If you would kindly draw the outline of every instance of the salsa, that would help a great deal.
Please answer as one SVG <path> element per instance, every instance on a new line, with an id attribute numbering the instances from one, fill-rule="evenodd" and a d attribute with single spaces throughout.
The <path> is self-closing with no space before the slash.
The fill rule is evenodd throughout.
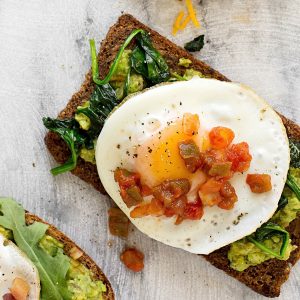
<path id="1" fill-rule="evenodd" d="M 130 213 L 131 218 L 139 218 L 147 216 L 156 216 L 174 217 L 176 226 L 185 220 L 198 220 L 202 218 L 205 206 L 211 207 L 216 206 L 225 210 L 232 210 L 238 199 L 234 186 L 230 183 L 230 179 L 237 173 L 245 172 L 249 169 L 252 157 L 249 151 L 249 145 L 245 142 L 233 144 L 233 140 L 235 136 L 234 132 L 229 128 L 220 126 L 214 127 L 206 134 L 206 146 L 200 148 L 194 138 L 198 133 L 200 126 L 199 116 L 195 114 L 185 113 L 182 119 L 182 129 L 187 139 L 181 140 L 176 145 L 180 160 L 184 162 L 183 167 L 187 169 L 187 175 L 201 171 L 204 176 L 205 180 L 195 188 L 189 178 L 179 178 L 165 179 L 158 184 L 151 186 L 143 185 L 142 174 L 122 168 L 117 168 L 114 172 L 114 179 L 119 185 L 121 197 L 128 208 L 133 208 Z M 264 174 L 248 174 L 246 182 L 253 193 L 261 193 L 269 191 L 272 187 L 270 175 Z M 193 191 L 193 202 L 189 197 L 192 189 Z"/>

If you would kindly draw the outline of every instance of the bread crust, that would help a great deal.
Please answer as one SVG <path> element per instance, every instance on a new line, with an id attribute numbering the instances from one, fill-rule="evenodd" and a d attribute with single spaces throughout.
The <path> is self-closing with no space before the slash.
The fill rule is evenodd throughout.
<path id="1" fill-rule="evenodd" d="M 125 14 L 120 17 L 115 25 L 111 27 L 105 39 L 101 44 L 98 60 L 101 78 L 108 73 L 109 67 L 114 59 L 117 52 L 124 41 L 133 29 L 140 28 L 150 32 L 154 46 L 163 56 L 172 70 L 178 72 L 182 72 L 186 68 L 178 66 L 178 60 L 182 57 L 189 58 L 192 62 L 191 67 L 209 77 L 224 81 L 229 81 L 229 79 L 203 62 L 199 61 L 182 48 L 178 46 L 137 20 L 131 15 Z M 292 252 L 288 261 L 281 261 L 276 259 L 272 259 L 254 267 L 250 267 L 241 273 L 230 268 L 227 254 L 229 247 L 224 247 L 204 257 L 212 264 L 246 285 L 258 293 L 268 297 L 277 297 L 280 293 L 280 287 L 288 278 L 290 271 L 290 265 L 294 265 L 300 259 L 300 216 L 292 222 L 288 228 L 293 244 L 299 247 Z M 59 118 L 71 118 L 75 113 L 77 106 L 82 104 L 89 99 L 90 95 L 94 88 L 94 84 L 91 75 L 89 70 L 79 91 L 75 93 L 65 108 L 59 113 Z M 79 159 L 78 165 L 72 173 L 88 183 L 92 184 L 100 193 L 106 193 L 98 176 L 96 166 Z M 45 140 L 47 147 L 57 162 L 62 163 L 66 161 L 70 154 L 65 144 L 56 134 L 50 132 L 46 135 Z M 287 130 L 288 136 L 300 141 L 300 127 L 292 121 L 280 115 Z"/>
<path id="2" fill-rule="evenodd" d="M 71 248 L 75 247 L 82 251 L 83 255 L 77 260 L 90 270 L 94 276 L 95 280 L 100 280 L 107 286 L 107 291 L 103 295 L 103 300 L 113 300 L 115 299 L 113 290 L 109 281 L 105 275 L 95 262 L 78 246 L 70 239 L 63 233 L 57 229 L 57 228 L 41 219 L 37 216 L 26 212 L 25 218 L 27 224 L 31 224 L 35 222 L 40 222 L 48 225 L 49 226 L 46 233 L 54 238 L 60 242 L 64 245 L 64 254 L 69 255 Z"/>

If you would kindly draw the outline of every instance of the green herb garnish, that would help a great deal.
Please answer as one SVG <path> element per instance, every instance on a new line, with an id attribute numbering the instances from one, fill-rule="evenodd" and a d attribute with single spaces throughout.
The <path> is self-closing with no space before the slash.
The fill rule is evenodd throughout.
<path id="1" fill-rule="evenodd" d="M 294 168 L 300 168 L 300 142 L 297 142 L 293 140 L 289 140 L 290 151 L 290 155 L 291 159 L 290 166 Z"/>
<path id="2" fill-rule="evenodd" d="M 300 187 L 297 182 L 294 176 L 289 173 L 288 174 L 286 183 L 289 188 L 293 191 L 298 199 L 299 201 L 300 199 Z"/>
<path id="3" fill-rule="evenodd" d="M 258 248 L 271 255 L 277 258 L 282 259 L 284 256 L 288 246 L 290 237 L 288 232 L 284 229 L 278 225 L 272 222 L 268 222 L 264 224 L 259 228 L 258 228 L 254 234 L 247 237 L 247 239 L 257 246 Z M 278 253 L 271 249 L 267 247 L 263 243 L 264 240 L 273 236 L 278 236 L 282 238 L 282 245 L 280 249 L 279 253 Z"/>
<path id="4" fill-rule="evenodd" d="M 199 51 L 203 48 L 204 44 L 204 35 L 200 35 L 191 41 L 186 43 L 184 46 L 185 49 L 190 52 L 194 52 Z"/>

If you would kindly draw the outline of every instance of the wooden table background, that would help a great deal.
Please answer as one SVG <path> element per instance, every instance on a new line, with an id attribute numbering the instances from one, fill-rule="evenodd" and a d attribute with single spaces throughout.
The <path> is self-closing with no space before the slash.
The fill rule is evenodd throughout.
<path id="1" fill-rule="evenodd" d="M 200 257 L 161 244 L 134 230 L 127 242 L 109 235 L 107 227 L 107 210 L 110 206 L 110 201 L 86 184 L 70 174 L 54 177 L 48 172 L 55 164 L 46 149 L 43 140 L 46 131 L 41 122 L 42 116 L 54 116 L 63 108 L 70 97 L 79 87 L 90 64 L 88 38 L 95 38 L 97 42 L 103 39 L 108 29 L 123 11 L 131 13 L 180 45 L 203 32 L 206 36 L 207 42 L 203 50 L 195 55 L 208 63 L 231 79 L 251 86 L 280 112 L 300 124 L 300 33 L 300 0 L 220 0 L 194 1 L 202 27 L 199 31 L 191 26 L 174 38 L 170 32 L 175 15 L 184 4 L 176 0 L 163 1 L 159 0 L 127 0 L 119 1 L 109 0 L 75 1 L 69 0 L 33 1 L 0 0 L 0 195 L 14 197 L 28 209 L 54 224 L 71 237 L 94 258 L 108 276 L 114 288 L 117 299 L 149 300 L 154 299 L 170 300 L 177 299 L 265 299 L 213 267 Z M 135 245 L 145 253 L 145 270 L 138 275 L 126 270 L 119 260 L 119 254 L 125 245 Z M 283 287 L 280 299 L 300 299 L 300 263 L 291 272 L 289 280 Z"/>

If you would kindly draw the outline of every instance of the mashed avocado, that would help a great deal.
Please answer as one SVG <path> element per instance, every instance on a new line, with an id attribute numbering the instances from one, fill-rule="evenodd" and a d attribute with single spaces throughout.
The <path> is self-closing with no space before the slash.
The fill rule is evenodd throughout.
<path id="1" fill-rule="evenodd" d="M 70 258 L 70 268 L 67 275 L 67 285 L 69 290 L 72 294 L 72 300 L 102 300 L 102 293 L 106 291 L 106 287 L 101 281 L 93 279 L 93 274 L 82 264 L 74 259 Z M 40 242 L 40 247 L 51 256 L 55 256 L 57 252 L 58 248 L 63 248 L 63 244 L 52 237 L 48 235 L 45 235 Z"/>
<path id="2" fill-rule="evenodd" d="M 80 152 L 79 156 L 87 162 L 89 162 L 93 164 L 96 164 L 95 153 L 95 149 L 90 149 L 82 148 L 80 151 Z"/>
<path id="3" fill-rule="evenodd" d="M 228 253 L 228 258 L 230 262 L 230 266 L 234 269 L 238 271 L 242 271 L 250 266 L 254 266 L 259 264 L 269 259 L 274 258 L 273 256 L 261 250 L 257 247 L 251 242 L 245 238 L 231 244 L 231 247 Z M 284 208 L 280 210 L 269 220 L 285 228 L 297 217 L 298 212 L 300 212 L 300 202 L 294 193 L 286 186 L 282 194 L 288 199 L 288 204 Z M 267 247 L 279 252 L 281 245 L 281 238 L 274 236 L 269 239 L 265 240 L 264 243 Z M 300 169 L 290 168 L 290 173 L 295 177 L 297 182 L 300 183 Z M 291 245 L 291 239 L 283 260 L 287 260 L 289 258 L 290 254 L 297 247 Z"/>
<path id="4" fill-rule="evenodd" d="M 180 58 L 178 64 L 178 66 L 182 66 L 188 68 L 192 63 L 193 62 L 189 59 L 185 58 Z"/>
<path id="5" fill-rule="evenodd" d="M 110 81 L 111 86 L 114 88 L 118 99 L 120 100 L 122 99 L 126 96 L 125 93 L 125 83 L 127 79 L 128 72 L 130 71 L 130 56 L 132 51 L 130 50 L 125 50 L 122 55 L 115 72 Z M 144 80 L 142 76 L 131 71 L 128 87 L 127 90 L 128 94 L 134 93 L 140 91 L 144 89 Z"/>
<path id="6" fill-rule="evenodd" d="M 0 226 L 0 234 L 1 234 L 7 239 L 12 240 L 13 238 L 12 232 L 10 230 L 3 228 L 5 227 Z"/>
<path id="7" fill-rule="evenodd" d="M 257 247 L 251 242 L 245 238 L 231 244 L 231 247 L 228 253 L 228 258 L 230 261 L 230 267 L 238 271 L 242 271 L 246 269 L 250 266 L 254 266 L 259 264 L 269 259 L 274 258 L 274 256 L 263 251 Z M 266 239 L 263 243 L 269 248 L 279 253 L 281 246 L 281 238 L 277 236 L 273 236 L 269 239 Z M 298 247 L 292 246 L 290 239 L 284 258 L 281 260 L 287 260 L 289 257 L 291 252 Z"/>
<path id="8" fill-rule="evenodd" d="M 205 76 L 200 72 L 193 69 L 187 69 L 184 74 L 183 77 L 185 80 L 189 80 L 193 78 L 194 76 L 198 76 L 202 78 L 205 78 Z"/>
<path id="9" fill-rule="evenodd" d="M 75 114 L 75 119 L 79 124 L 81 129 L 82 128 L 84 130 L 88 130 L 90 128 L 91 124 L 90 118 L 84 114 L 82 113 L 78 113 L 80 114 Z M 84 108 L 85 108 L 89 106 L 89 101 L 86 101 L 82 106 L 78 106 L 77 109 Z"/>

